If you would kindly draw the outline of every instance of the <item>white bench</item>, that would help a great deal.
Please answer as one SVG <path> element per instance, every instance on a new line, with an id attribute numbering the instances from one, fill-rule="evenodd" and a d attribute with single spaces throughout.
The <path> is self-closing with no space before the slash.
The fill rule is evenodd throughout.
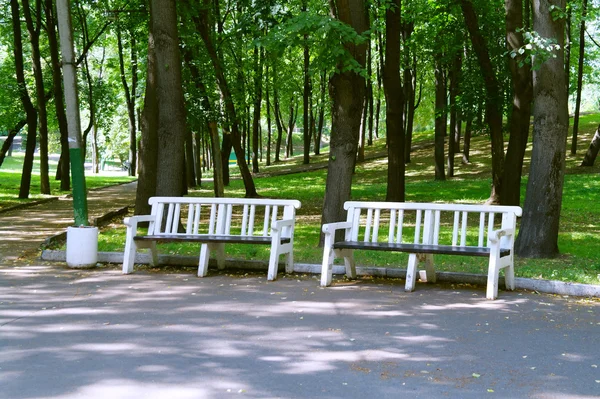
<path id="1" fill-rule="evenodd" d="M 489 257 L 486 298 L 496 299 L 498 292 L 499 269 L 505 269 L 505 282 L 508 289 L 514 289 L 514 239 L 516 232 L 516 219 L 523 213 L 519 206 L 500 206 L 421 203 L 367 202 L 349 201 L 344 204 L 347 214 L 347 221 L 343 222 L 324 224 L 322 230 L 325 235 L 321 282 L 321 286 L 329 286 L 332 281 L 333 262 L 335 257 L 343 257 L 346 268 L 346 275 L 351 278 L 357 277 L 353 253 L 356 249 L 404 252 L 409 253 L 405 290 L 414 291 L 419 261 L 424 263 L 427 282 L 435 282 L 435 271 L 433 265 L 433 254 L 474 256 Z M 345 239 L 336 241 L 335 237 L 338 230 L 345 230 Z M 387 237 L 380 237 L 380 232 L 387 233 Z"/>
<path id="2" fill-rule="evenodd" d="M 144 215 L 129 217 L 124 220 L 127 230 L 122 273 L 127 274 L 133 271 L 135 256 L 138 248 L 149 248 L 151 253 L 151 265 L 158 264 L 157 242 L 201 242 L 198 273 L 199 277 L 206 276 L 210 252 L 214 250 L 216 254 L 217 264 L 220 269 L 224 268 L 225 254 L 224 249 L 226 244 L 270 245 L 271 249 L 268 270 L 268 280 L 274 280 L 277 276 L 279 256 L 286 255 L 286 272 L 293 271 L 293 246 L 296 209 L 300 208 L 300 201 L 294 200 L 222 198 L 172 197 L 153 197 L 148 200 L 151 207 L 151 215 Z M 138 223 L 149 222 L 147 234 L 138 235 Z"/>

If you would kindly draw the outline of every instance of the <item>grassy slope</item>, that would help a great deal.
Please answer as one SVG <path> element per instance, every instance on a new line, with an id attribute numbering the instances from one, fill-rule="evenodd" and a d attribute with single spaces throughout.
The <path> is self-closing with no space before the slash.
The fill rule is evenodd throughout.
<path id="1" fill-rule="evenodd" d="M 0 209 L 19 204 L 59 195 L 64 195 L 69 193 L 60 191 L 60 182 L 54 179 L 57 165 L 57 161 L 50 161 L 50 177 L 51 191 L 52 195 L 45 195 L 39 194 L 40 181 L 39 170 L 39 158 L 36 157 L 34 162 L 32 179 L 29 199 L 18 199 L 18 195 L 21 179 L 21 173 L 23 161 L 23 153 L 18 153 L 5 159 L 0 170 Z M 135 180 L 132 178 L 124 175 L 106 174 L 93 175 L 87 171 L 86 184 L 88 189 L 92 189 Z"/>
<path id="2" fill-rule="evenodd" d="M 598 114 L 582 117 L 578 156 L 567 156 L 567 165 L 559 241 L 561 256 L 556 259 L 517 259 L 516 276 L 542 278 L 596 284 L 600 283 L 600 209 L 594 206 L 596 198 L 600 198 L 600 166 L 589 168 L 578 168 L 598 122 Z M 454 179 L 439 182 L 433 180 L 432 148 L 424 148 L 414 152 L 412 163 L 407 166 L 407 200 L 415 202 L 449 202 L 482 203 L 488 198 L 491 183 L 490 172 L 489 139 L 485 136 L 477 136 L 472 139 L 471 163 L 465 166 L 461 162 L 461 153 L 456 156 Z M 322 250 L 317 247 L 320 225 L 320 219 L 326 175 L 326 170 L 315 171 L 279 176 L 258 178 L 256 182 L 260 194 L 266 197 L 291 198 L 299 199 L 302 203 L 296 228 L 295 261 L 299 263 L 321 263 Z M 352 195 L 353 199 L 385 200 L 387 160 L 377 159 L 358 165 L 354 179 Z M 485 273 L 487 261 L 477 258 L 449 256 L 438 256 L 436 262 L 437 270 Z M 369 251 L 356 252 L 357 264 L 361 266 L 383 266 L 405 268 L 408 255 Z M 101 233 L 100 250 L 123 250 L 124 233 L 121 225 Z M 242 245 L 228 247 L 227 252 L 230 257 L 268 259 L 268 248 L 256 248 Z M 172 253 L 198 255 L 198 245 L 165 245 L 163 250 Z M 300 155 L 270 168 L 262 167 L 261 172 L 296 168 L 302 161 Z M 225 193 L 229 196 L 244 196 L 243 183 L 239 180 L 234 180 Z M 212 184 L 204 184 L 202 188 L 194 191 L 191 195 L 212 196 Z M 380 152 L 385 149 L 383 142 L 378 140 L 369 152 Z M 310 162 L 326 161 L 325 155 Z M 526 178 L 521 189 L 524 195 L 526 186 Z M 526 162 L 530 159 L 528 151 Z"/>

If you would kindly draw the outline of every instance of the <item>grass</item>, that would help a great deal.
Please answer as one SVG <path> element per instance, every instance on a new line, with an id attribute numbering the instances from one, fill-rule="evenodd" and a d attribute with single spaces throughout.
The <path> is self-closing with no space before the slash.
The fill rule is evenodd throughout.
<path id="1" fill-rule="evenodd" d="M 600 166 L 585 168 L 579 167 L 597 125 L 600 115 L 586 115 L 580 119 L 579 147 L 577 156 L 568 155 L 559 238 L 560 256 L 554 259 L 516 259 L 516 275 L 520 277 L 539 278 L 600 285 L 600 208 L 594 206 L 600 196 Z M 490 170 L 489 137 L 483 135 L 472 138 L 471 146 L 471 164 L 461 164 L 461 154 L 457 155 L 455 163 L 455 177 L 445 181 L 433 181 L 433 148 L 424 148 L 414 151 L 411 164 L 407 165 L 407 201 L 418 202 L 442 202 L 481 203 L 488 199 L 491 185 Z M 298 211 L 294 255 L 296 263 L 321 263 L 322 251 L 317 245 L 319 237 L 321 212 L 325 187 L 326 169 L 270 177 L 265 175 L 255 180 L 259 193 L 266 197 L 299 199 L 303 207 Z M 352 191 L 352 198 L 358 200 L 384 200 L 386 191 L 386 176 L 387 164 L 385 158 L 379 158 L 357 165 Z M 486 259 L 469 257 L 447 256 L 436 256 L 436 270 L 485 274 L 487 267 Z M 408 255 L 383 252 L 358 251 L 355 256 L 358 266 L 370 266 L 406 268 Z M 100 233 L 99 251 L 122 251 L 125 239 L 123 226 L 120 223 Z M 269 247 L 232 246 L 227 247 L 227 255 L 232 258 L 268 260 Z M 198 256 L 199 245 L 164 244 L 160 250 L 166 253 Z M 261 173 L 297 168 L 302 162 L 301 155 L 271 167 L 261 167 Z M 243 183 L 235 178 L 225 192 L 227 196 L 240 197 L 244 195 Z M 190 193 L 195 196 L 213 196 L 212 184 L 208 183 Z M 384 141 L 378 140 L 368 150 L 369 154 L 380 153 L 385 150 Z M 311 159 L 311 163 L 325 162 L 327 155 L 323 154 L 321 158 Z M 522 183 L 522 196 L 526 191 L 526 176 Z M 530 146 L 526 156 L 526 164 L 530 158 Z"/>
<path id="2" fill-rule="evenodd" d="M 68 194 L 71 192 L 65 192 L 60 190 L 60 182 L 54 179 L 57 165 L 56 161 L 49 161 L 50 176 L 51 195 L 47 195 L 39 194 L 40 188 L 40 169 L 39 158 L 36 157 L 34 161 L 31 185 L 29 198 L 23 199 L 18 198 L 24 154 L 22 153 L 13 153 L 13 156 L 5 158 L 0 171 L 0 210 L 19 204 L 27 203 L 46 198 Z M 133 181 L 134 178 L 126 176 L 122 173 L 114 173 L 109 172 L 96 175 L 86 171 L 86 185 L 88 189 L 94 189 L 111 185 Z"/>

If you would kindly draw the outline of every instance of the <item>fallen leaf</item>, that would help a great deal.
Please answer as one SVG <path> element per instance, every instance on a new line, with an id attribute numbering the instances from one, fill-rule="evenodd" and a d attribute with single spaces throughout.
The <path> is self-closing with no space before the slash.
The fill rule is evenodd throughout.
<path id="1" fill-rule="evenodd" d="M 479 378 L 481 375 L 477 373 L 473 373 L 472 376 L 475 378 Z"/>

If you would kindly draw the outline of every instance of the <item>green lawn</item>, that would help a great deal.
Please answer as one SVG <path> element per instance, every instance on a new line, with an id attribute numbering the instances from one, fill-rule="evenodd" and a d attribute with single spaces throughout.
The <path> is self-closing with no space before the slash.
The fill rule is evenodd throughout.
<path id="1" fill-rule="evenodd" d="M 51 195 L 44 195 L 40 194 L 39 158 L 35 157 L 29 199 L 19 199 L 18 196 L 21 179 L 21 175 L 24 153 L 13 153 L 13 156 L 5 158 L 0 170 L 0 209 L 6 208 L 15 205 L 66 194 L 70 194 L 60 190 L 60 182 L 54 179 L 57 165 L 57 161 L 50 161 L 50 175 Z M 134 178 L 126 176 L 122 173 L 103 173 L 96 175 L 86 170 L 86 184 L 88 189 L 92 189 L 127 182 L 134 180 Z"/>
<path id="2" fill-rule="evenodd" d="M 576 156 L 567 155 L 567 164 L 559 240 L 560 256 L 555 259 L 516 259 L 516 273 L 518 277 L 540 278 L 594 284 L 600 284 L 600 208 L 595 206 L 600 194 L 600 167 L 583 168 L 579 166 L 599 120 L 600 115 L 587 115 L 580 121 L 579 150 Z M 490 171 L 489 140 L 487 136 L 477 136 L 472 139 L 471 163 L 465 166 L 461 162 L 461 153 L 456 156 L 454 179 L 443 181 L 433 181 L 433 148 L 420 149 L 413 153 L 413 162 L 407 166 L 407 200 L 414 202 L 445 202 L 482 203 L 488 198 L 491 184 Z M 320 219 L 327 170 L 316 171 L 256 179 L 257 190 L 265 197 L 294 198 L 302 201 L 302 207 L 298 212 L 294 256 L 297 263 L 320 263 L 323 251 L 317 246 L 320 228 Z M 351 198 L 359 200 L 385 200 L 387 164 L 384 158 L 357 165 Z M 451 256 L 437 256 L 436 261 L 437 270 L 476 273 L 486 273 L 487 263 L 485 259 Z M 359 251 L 355 254 L 358 266 L 380 266 L 406 268 L 407 254 Z M 124 231 L 120 223 L 100 233 L 99 251 L 123 251 Z M 268 247 L 259 248 L 242 245 L 228 247 L 227 253 L 230 257 L 248 259 L 268 259 Z M 162 251 L 197 256 L 199 252 L 198 244 L 183 245 L 162 245 Z M 244 189 L 241 180 L 233 180 L 225 192 L 227 196 L 244 196 Z M 212 184 L 204 184 L 202 188 L 190 192 L 196 196 L 213 196 Z M 285 162 L 287 169 L 301 163 L 301 155 Z M 369 152 L 380 152 L 384 148 L 382 140 L 378 140 Z M 261 172 L 283 168 L 282 163 L 270 168 L 261 168 Z M 524 195 L 527 181 L 525 177 L 521 188 Z"/>

